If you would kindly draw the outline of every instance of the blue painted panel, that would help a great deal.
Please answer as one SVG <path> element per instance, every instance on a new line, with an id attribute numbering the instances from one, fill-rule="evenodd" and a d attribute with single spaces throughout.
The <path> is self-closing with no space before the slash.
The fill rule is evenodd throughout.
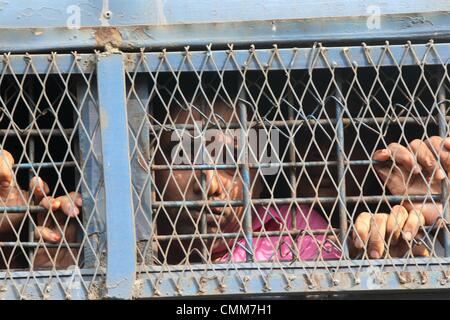
<path id="1" fill-rule="evenodd" d="M 373 13 L 373 8 L 379 8 L 382 15 L 439 12 L 445 12 L 450 11 L 450 3 L 445 0 L 396 1 L 370 0 L 270 0 L 266 1 L 250 0 L 188 0 L 178 1 L 156 0 L 136 0 L 132 1 L 112 0 L 61 0 L 57 2 L 50 0 L 21 0 L 11 1 L 1 0 L 0 5 L 0 28 L 44 28 L 65 27 L 78 7 L 81 15 L 81 26 L 87 27 L 112 25 L 116 26 L 135 25 L 165 26 L 179 24 L 215 23 L 269 20 L 281 20 L 304 19 L 339 17 L 355 17 L 368 16 Z M 103 15 L 108 11 L 112 12 L 110 16 Z"/>
<path id="2" fill-rule="evenodd" d="M 103 159 L 103 171 L 105 184 L 106 204 L 107 254 L 107 274 L 106 279 L 107 297 L 114 298 L 129 299 L 132 295 L 132 289 L 134 284 L 136 255 L 135 250 L 135 232 L 132 195 L 128 129 L 125 89 L 125 79 L 123 59 L 122 54 L 113 54 L 106 56 L 99 55 L 97 70 L 98 98 L 100 117 Z"/>
<path id="3" fill-rule="evenodd" d="M 449 1 L 410 1 L 390 2 L 357 0 L 321 1 L 270 1 L 266 2 L 252 1 L 207 1 L 166 1 L 160 0 L 127 2 L 125 7 L 124 2 L 95 0 L 85 1 L 59 0 L 57 7 L 51 0 L 7 2 L 0 0 L 0 11 L 0 52 L 31 52 L 45 50 L 76 50 L 102 48 L 108 41 L 108 33 L 101 35 L 100 27 L 114 27 L 114 44 L 125 50 L 131 50 L 143 47 L 155 48 L 205 45 L 211 43 L 219 45 L 230 43 L 240 44 L 261 43 L 332 41 L 374 41 L 398 39 L 429 39 L 450 38 Z M 81 29 L 68 29 L 66 24 L 71 14 L 65 13 L 68 6 L 79 4 L 81 15 Z M 379 24 L 375 27 L 371 25 L 370 8 L 378 5 L 381 13 Z M 102 14 L 105 10 L 103 3 L 107 3 L 112 15 L 110 19 L 105 19 Z"/>

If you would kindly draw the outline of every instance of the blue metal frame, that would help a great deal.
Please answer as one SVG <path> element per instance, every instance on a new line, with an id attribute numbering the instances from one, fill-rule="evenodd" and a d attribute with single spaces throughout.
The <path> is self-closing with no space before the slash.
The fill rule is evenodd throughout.
<path id="1" fill-rule="evenodd" d="M 181 24 L 217 23 L 255 21 L 268 21 L 302 19 L 308 19 L 369 16 L 368 6 L 378 6 L 382 15 L 447 12 L 450 8 L 447 0 L 425 1 L 417 1 L 404 3 L 373 0 L 269 0 L 262 3 L 257 0 L 248 0 L 244 2 L 237 0 L 194 0 L 179 1 L 143 0 L 128 1 L 126 5 L 120 0 L 92 0 L 88 1 L 76 0 L 60 0 L 57 4 L 52 0 L 42 0 L 30 2 L 25 0 L 17 1 L 1 1 L 0 6 L 0 28 L 50 28 L 65 27 L 67 18 L 71 15 L 69 6 L 79 6 L 82 16 L 81 23 L 82 27 L 139 25 L 162 26 Z M 107 11 L 111 12 L 110 16 L 104 16 Z"/>
<path id="2" fill-rule="evenodd" d="M 32 276 L 29 271 L 15 271 L 11 277 L 4 272 L 0 272 L 0 279 L 9 279 L 0 283 L 0 300 L 15 300 L 19 299 L 32 300 L 42 299 L 45 300 L 77 300 L 100 299 L 104 296 L 101 282 L 96 278 L 102 274 L 92 269 L 73 269 L 71 270 L 59 270 L 57 278 L 54 271 L 34 271 Z M 90 283 L 89 287 L 85 283 Z"/>
<path id="3" fill-rule="evenodd" d="M 132 298 L 132 290 L 134 285 L 135 275 L 136 253 L 135 249 L 136 243 L 135 234 L 131 177 L 127 112 L 125 90 L 125 72 L 122 54 L 108 54 L 106 55 L 98 55 L 97 72 L 98 100 L 100 115 L 101 136 L 102 140 L 103 170 L 105 185 L 106 202 L 105 204 L 106 214 L 107 244 L 106 297 L 128 299 Z"/>
<path id="4" fill-rule="evenodd" d="M 135 244 L 136 246 L 129 148 L 128 125 L 125 91 L 125 71 L 144 73 L 156 71 L 169 71 L 166 65 L 160 66 L 161 53 L 165 55 L 175 71 L 189 71 L 193 68 L 202 68 L 209 71 L 246 69 L 259 70 L 272 60 L 271 69 L 294 69 L 386 66 L 432 64 L 447 64 L 450 60 L 450 44 L 435 44 L 431 45 L 402 45 L 341 48 L 273 49 L 255 50 L 259 63 L 254 59 L 248 62 L 249 50 L 233 50 L 237 63 L 226 62 L 230 51 L 191 51 L 190 59 L 182 63 L 183 56 L 181 52 L 145 53 L 147 66 L 140 65 L 136 68 L 136 61 L 141 58 L 140 54 L 118 54 L 80 55 L 82 70 L 73 67 L 74 55 L 58 55 L 59 70 L 48 70 L 48 55 L 33 55 L 33 62 L 39 73 L 66 73 L 93 72 L 96 65 L 102 142 L 103 164 L 106 198 L 107 245 L 106 285 L 107 293 L 97 297 L 123 298 L 183 295 L 293 292 L 300 291 L 304 293 L 332 291 L 385 290 L 419 288 L 440 290 L 450 288 L 450 275 L 441 271 L 440 264 L 448 265 L 450 260 L 441 258 L 426 258 L 416 261 L 417 266 L 427 268 L 428 280 L 418 273 L 407 277 L 403 284 L 395 265 L 404 266 L 408 260 L 346 261 L 331 262 L 321 265 L 304 263 L 268 264 L 241 264 L 237 275 L 235 266 L 219 265 L 193 267 L 190 275 L 186 278 L 184 270 L 171 270 L 172 276 L 161 280 L 160 276 L 165 270 L 154 266 L 136 271 Z M 30 276 L 28 272 L 12 272 L 15 283 L 24 284 L 24 292 L 15 292 L 15 285 L 7 281 L 5 298 L 41 297 L 42 289 L 34 287 L 25 288 Z M 26 62 L 23 55 L 10 56 L 15 71 L 25 70 Z M 47 298 L 68 298 L 60 287 L 49 291 Z M 48 280 L 55 273 L 49 272 L 34 272 L 34 279 Z M 72 271 L 58 271 L 58 277 L 67 281 L 77 274 Z M 88 298 L 82 287 L 73 289 L 72 298 Z M 172 281 L 179 276 L 186 291 L 180 293 Z M 83 279 L 91 279 L 96 271 L 82 270 Z M 262 280 L 261 273 L 265 274 L 273 273 L 273 277 L 268 283 Z M 216 65 L 204 62 L 205 54 L 211 54 Z M 392 271 L 379 277 L 376 272 L 378 266 L 383 266 L 383 271 Z M 419 271 L 412 266 L 401 271 L 413 273 Z M 223 279 L 217 278 L 217 271 L 223 272 Z M 270 59 L 277 53 L 282 59 Z M 285 274 L 273 272 L 281 268 Z M 0 60 L 0 70 L 4 67 Z M 198 279 L 208 279 L 204 283 Z M 320 54 L 327 56 L 326 61 Z"/>
<path id="5" fill-rule="evenodd" d="M 147 72 L 151 70 L 166 72 L 191 71 L 195 68 L 205 71 L 236 71 L 244 69 L 251 70 L 262 70 L 268 67 L 272 70 L 341 68 L 358 67 L 376 67 L 405 65 L 438 64 L 446 65 L 450 60 L 450 43 L 430 43 L 429 44 L 383 45 L 368 46 L 328 47 L 313 46 L 312 48 L 295 48 L 285 49 L 281 48 L 265 49 L 254 49 L 254 55 L 250 55 L 249 50 L 233 50 L 195 51 L 189 52 L 189 59 L 185 59 L 181 52 L 150 52 L 145 54 L 147 66 L 137 63 L 141 56 L 134 54 L 127 54 L 130 60 L 128 67 L 135 68 L 134 72 Z M 160 63 L 162 54 L 165 58 L 165 64 Z M 205 55 L 211 55 L 209 59 L 205 61 Z M 233 52 L 233 59 L 228 58 Z"/>
<path id="6" fill-rule="evenodd" d="M 125 69 L 133 73 L 147 73 L 151 71 L 167 72 L 190 71 L 194 69 L 208 71 L 237 71 L 243 68 L 250 70 L 261 70 L 269 67 L 273 70 L 292 69 L 311 69 L 361 67 L 375 67 L 428 64 L 429 65 L 440 64 L 444 65 L 450 63 L 450 43 L 429 43 L 427 44 L 416 44 L 333 47 L 292 48 L 254 49 L 254 58 L 250 59 L 249 50 L 201 50 L 189 52 L 189 59 L 184 58 L 183 53 L 178 52 L 144 52 L 145 64 L 140 62 L 143 56 L 139 53 L 123 53 L 126 60 Z M 38 74 L 55 73 L 67 74 L 90 73 L 94 71 L 96 66 L 95 56 L 91 54 L 57 54 L 57 68 L 49 68 L 49 54 L 38 54 L 32 56 L 35 69 Z M 27 55 L 8 55 L 9 64 L 16 74 L 21 74 L 26 70 L 27 62 Z M 4 67 L 5 61 L 0 58 L 0 69 Z M 161 64 L 161 56 L 164 56 L 166 62 Z M 230 61 L 229 56 L 232 51 L 234 59 Z M 210 55 L 209 59 L 205 61 L 206 55 Z M 6 70 L 7 75 L 10 70 Z"/>
<path id="7" fill-rule="evenodd" d="M 411 292 L 415 289 L 441 291 L 450 289 L 450 273 L 443 273 L 438 264 L 432 264 L 419 260 L 417 265 L 404 267 L 409 259 L 395 259 L 389 263 L 383 260 L 365 261 L 358 265 L 358 261 L 348 263 L 310 263 L 306 262 L 298 263 L 280 262 L 275 265 L 270 263 L 251 263 L 239 264 L 238 273 L 236 266 L 224 265 L 215 265 L 207 269 L 202 266 L 193 266 L 189 273 L 181 267 L 177 270 L 176 266 L 171 268 L 171 277 L 162 277 L 163 270 L 138 274 L 135 297 L 141 297 L 202 296 L 228 295 L 294 294 L 342 293 L 370 291 L 375 292 L 399 291 L 406 292 Z"/>
<path id="8" fill-rule="evenodd" d="M 195 0 L 174 1 L 152 0 L 137 0 L 125 2 L 118 0 L 92 0 L 88 1 L 74 0 L 63 0 L 55 4 L 53 0 L 24 1 L 0 1 L 0 51 L 25 52 L 54 49 L 63 50 L 74 50 L 102 48 L 109 42 L 124 50 L 130 50 L 142 47 L 151 48 L 161 48 L 233 43 L 238 44 L 261 43 L 351 41 L 373 41 L 442 38 L 450 37 L 449 3 L 445 0 L 429 1 L 388 2 L 380 0 L 323 0 L 317 1 L 305 0 L 287 1 L 271 0 L 262 2 L 256 0 L 244 1 L 233 0 L 221 1 Z M 81 14 L 80 29 L 68 29 L 66 23 L 72 14 L 70 6 L 78 6 Z M 375 28 L 368 27 L 371 6 L 380 10 L 381 18 L 379 27 Z"/>

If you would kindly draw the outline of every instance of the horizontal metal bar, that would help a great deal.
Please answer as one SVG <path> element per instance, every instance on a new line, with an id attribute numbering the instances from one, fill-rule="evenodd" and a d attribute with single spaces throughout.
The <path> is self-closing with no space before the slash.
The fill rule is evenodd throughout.
<path id="1" fill-rule="evenodd" d="M 385 2 L 380 7 L 380 24 L 374 28 L 368 28 L 368 13 L 348 18 L 349 11 L 341 12 L 344 17 L 337 17 L 336 11 L 331 17 L 286 19 L 275 20 L 275 11 L 266 9 L 266 4 L 259 3 L 255 8 L 240 10 L 240 14 L 246 15 L 246 19 L 237 19 L 236 14 L 232 20 L 223 20 L 222 9 L 215 8 L 216 13 L 200 23 L 199 17 L 193 16 L 184 4 L 171 13 L 162 8 L 148 10 L 142 9 L 160 3 L 157 1 L 147 2 L 140 9 L 138 14 L 120 14 L 121 10 L 112 13 L 111 20 L 104 19 L 100 4 L 91 15 L 92 8 L 84 8 L 83 4 L 79 4 L 82 9 L 81 28 L 69 29 L 66 24 L 74 16 L 69 13 L 60 15 L 51 13 L 51 17 L 60 16 L 62 24 L 57 27 L 59 19 L 42 19 L 41 13 L 55 5 L 42 5 L 29 17 L 30 11 L 18 16 L 14 14 L 8 15 L 9 19 L 0 19 L 8 27 L 0 29 L 0 52 L 21 52 L 69 50 L 90 51 L 94 48 L 102 48 L 107 44 L 112 44 L 125 51 L 136 50 L 144 47 L 152 50 L 166 48 L 181 48 L 185 46 L 204 46 L 210 44 L 224 46 L 230 43 L 247 47 L 249 43 L 266 46 L 273 43 L 297 45 L 301 43 L 308 44 L 315 42 L 348 42 L 402 40 L 426 41 L 431 38 L 436 39 L 448 39 L 450 27 L 447 11 L 435 12 L 436 6 L 426 3 L 430 10 L 413 13 L 387 14 L 384 9 L 388 6 Z M 285 15 L 289 12 L 298 17 L 312 9 L 318 15 L 316 3 L 312 4 L 299 5 L 300 10 L 290 10 L 295 2 L 290 2 L 289 8 L 277 7 Z M 183 23 L 166 25 L 166 18 L 172 16 L 173 12 L 178 12 L 178 17 Z M 357 8 L 366 10 L 375 3 L 364 0 L 364 4 L 354 5 L 352 12 Z M 233 11 L 249 4 L 241 1 L 237 7 L 228 7 L 228 1 L 225 6 Z M 96 19 L 95 26 L 84 26 L 92 17 Z M 205 14 L 212 5 L 205 3 L 201 15 Z M 146 16 L 148 11 L 154 18 L 141 20 L 138 17 Z M 188 16 L 195 19 L 196 23 L 189 23 L 184 19 Z M 252 11 L 259 18 L 248 21 Z M 29 18 L 34 20 L 33 26 L 26 27 Z M 411 11 L 410 5 L 398 4 Z M 268 15 L 273 17 L 266 20 L 260 18 Z M 20 28 L 11 27 L 18 23 L 22 24 Z M 63 11 L 74 7 L 68 6 L 64 6 Z M 155 24 L 150 24 L 152 20 L 159 21 Z M 129 23 L 118 23 L 122 19 Z M 213 23 L 215 19 L 223 22 Z M 99 21 L 104 22 L 98 27 Z M 333 9 L 339 9 L 333 5 Z"/>
<path id="2" fill-rule="evenodd" d="M 397 196 L 388 195 L 384 196 L 353 196 L 347 197 L 347 202 L 352 203 L 360 202 L 371 203 L 377 203 L 381 201 L 385 201 L 391 203 L 400 203 L 406 201 L 413 201 L 417 202 L 427 200 L 425 201 L 430 201 L 434 200 L 437 204 L 440 200 L 440 195 L 419 195 Z M 196 200 L 186 201 L 156 201 L 152 204 L 152 208 L 167 207 L 203 207 L 207 206 L 212 207 L 239 206 L 245 205 L 242 200 L 212 201 Z M 338 200 L 334 197 L 307 197 L 303 198 L 290 198 L 258 199 L 251 199 L 251 202 L 255 205 L 282 204 L 298 203 L 299 204 L 326 203 L 333 203 Z M 0 214 L 7 213 L 26 213 L 24 212 L 37 213 L 48 212 L 49 210 L 39 206 L 0 206 Z"/>
<path id="3" fill-rule="evenodd" d="M 281 236 L 290 235 L 294 237 L 302 234 L 307 235 L 340 235 L 340 228 L 331 228 L 324 230 L 317 229 L 297 230 L 291 230 L 269 231 L 260 231 L 252 233 L 253 237 L 266 236 Z M 241 237 L 245 237 L 244 232 L 237 232 L 233 233 L 209 234 L 176 234 L 176 240 L 208 239 L 233 238 Z M 174 239 L 174 235 L 154 235 L 153 239 L 161 241 L 168 241 Z M 442 230 L 443 225 L 438 226 L 430 226 L 422 227 L 423 231 L 427 232 L 427 233 L 438 230 Z M 450 223 L 447 223 L 446 226 L 450 228 Z"/>
<path id="4" fill-rule="evenodd" d="M 0 74 L 8 75 L 13 74 L 20 75 L 26 72 L 28 76 L 40 74 L 69 74 L 90 73 L 94 71 L 95 67 L 95 54 L 79 54 L 75 55 L 69 54 L 58 54 L 53 56 L 49 54 L 17 55 L 11 55 L 0 57 Z M 52 65 L 52 60 L 54 59 L 55 65 Z"/>
<path id="5" fill-rule="evenodd" d="M 39 299 L 48 300 L 80 300 L 101 299 L 104 286 L 104 278 L 101 270 L 81 269 L 76 267 L 65 270 L 57 270 L 53 269 L 49 271 L 42 270 L 22 271 L 14 271 L 0 272 L 0 278 L 2 282 L 0 293 L 0 300 L 16 300 L 20 299 L 35 300 Z M 33 283 L 30 283 L 30 277 L 33 277 Z"/>
<path id="6" fill-rule="evenodd" d="M 437 204 L 440 200 L 440 195 L 436 194 L 437 195 L 419 195 L 397 196 L 390 195 L 382 196 L 350 196 L 345 198 L 348 203 L 355 203 L 359 202 L 368 203 L 377 203 L 381 201 L 385 201 L 389 203 L 401 203 L 405 201 L 413 201 L 417 202 L 426 200 L 427 201 L 434 200 Z M 153 208 L 166 207 L 203 207 L 207 206 L 212 207 L 243 206 L 244 202 L 240 200 L 214 201 L 210 200 L 206 201 L 200 200 L 189 200 L 184 201 L 155 201 L 152 206 Z M 280 199 L 276 198 L 272 199 L 251 199 L 251 203 L 255 205 L 286 204 L 295 203 L 301 204 L 324 203 L 334 203 L 339 200 L 335 197 L 306 197 L 304 198 L 286 198 Z"/>
<path id="7" fill-rule="evenodd" d="M 202 164 L 170 165 L 152 165 L 151 170 L 159 171 L 164 170 L 215 170 L 238 169 L 241 164 L 238 163 L 234 164 Z M 276 163 L 278 162 L 270 163 L 249 163 L 248 165 L 250 169 L 259 168 L 274 168 L 281 167 L 285 168 L 294 167 L 306 167 L 329 166 L 335 166 L 339 163 L 336 161 L 306 161 L 302 162 L 290 162 Z M 351 160 L 349 161 L 344 161 L 344 165 L 360 166 L 377 165 L 375 164 L 384 163 L 382 164 L 392 163 L 392 161 L 388 161 L 382 162 L 374 160 Z"/>
<path id="8" fill-rule="evenodd" d="M 29 271 L 19 270 L 14 271 L 10 271 L 0 270 L 0 279 L 10 278 L 15 279 L 29 279 L 30 273 Z M 42 278 L 43 279 L 47 279 L 55 274 L 55 270 L 42 269 L 40 270 L 33 270 L 33 274 L 36 279 Z M 86 276 L 92 276 L 96 274 L 99 275 L 104 275 L 103 269 L 96 270 L 93 268 L 81 268 L 77 270 L 81 275 Z M 70 276 L 74 273 L 74 269 L 67 268 L 69 269 L 64 269 L 56 270 L 57 275 L 63 277 Z"/>
<path id="9" fill-rule="evenodd" d="M 310 230 L 276 231 L 268 231 L 252 232 L 253 237 L 264 236 L 279 236 L 288 235 L 295 236 L 304 234 L 309 235 L 320 235 L 339 234 L 339 228 L 331 228 L 324 230 Z M 176 237 L 177 240 L 205 239 L 211 239 L 215 238 L 217 239 L 226 238 L 224 239 L 230 238 L 245 237 L 245 234 L 242 232 L 237 232 L 235 233 L 207 234 L 177 234 Z M 153 238 L 160 241 L 171 240 L 175 239 L 173 235 L 155 235 Z"/>
<path id="10" fill-rule="evenodd" d="M 427 117 L 399 117 L 390 119 L 386 117 L 364 118 L 360 118 L 356 117 L 351 119 L 347 118 L 342 118 L 343 125 L 352 125 L 359 126 L 360 123 L 369 124 L 386 124 L 391 125 L 408 123 L 407 124 L 420 124 L 420 122 L 425 123 L 430 120 L 435 120 L 434 125 L 438 126 L 438 116 L 431 116 Z M 273 121 L 268 121 L 264 123 L 254 121 L 248 122 L 248 126 L 252 128 L 274 127 L 277 128 L 291 128 L 291 127 L 304 125 L 308 123 L 311 125 L 319 124 L 323 126 L 336 125 L 338 120 L 334 119 L 324 119 L 292 120 L 281 121 L 277 120 Z M 168 126 L 154 125 L 152 127 L 155 132 L 163 130 L 167 131 L 175 129 L 198 130 L 198 125 L 197 127 L 193 124 L 176 124 Z M 241 125 L 235 122 L 233 123 L 206 126 L 202 129 L 214 128 L 223 129 L 240 129 Z M 446 116 L 446 121 L 450 123 L 450 116 Z M 430 121 L 427 126 L 434 124 Z"/>
<path id="11" fill-rule="evenodd" d="M 255 49 L 252 54 L 247 50 L 233 50 L 236 63 L 229 59 L 229 51 L 224 50 L 210 51 L 189 51 L 189 59 L 185 59 L 185 52 L 155 52 L 145 53 L 145 64 L 140 62 L 143 56 L 138 53 L 132 53 L 126 54 L 127 63 L 125 65 L 128 72 L 137 73 L 160 72 L 173 72 L 198 70 L 209 71 L 238 71 L 243 69 L 264 71 L 269 70 L 302 70 L 332 68 L 350 68 L 356 65 L 360 67 L 401 66 L 443 65 L 450 60 L 450 45 L 446 43 L 435 43 L 431 51 L 427 44 L 378 46 L 371 46 L 327 47 L 324 52 L 324 57 L 317 57 L 319 48 L 268 49 Z M 5 68 L 6 60 L 0 60 L 0 74 L 22 74 L 26 72 L 30 74 L 52 74 L 59 73 L 63 74 L 92 73 L 95 67 L 95 54 L 79 54 L 75 56 L 68 54 L 59 54 L 55 56 L 58 68 L 49 68 L 51 55 L 36 54 L 38 55 L 9 55 L 7 59 L 9 67 Z M 33 69 L 27 70 L 31 58 Z M 160 63 L 163 55 L 167 63 Z M 205 62 L 205 56 L 211 56 L 209 60 Z M 77 58 L 77 67 L 72 65 Z M 274 59 L 274 52 L 278 54 Z M 259 59 L 250 58 L 253 56 Z"/>
<path id="12" fill-rule="evenodd" d="M 68 243 L 67 245 L 64 243 L 61 244 L 49 243 L 25 242 L 0 242 L 0 247 L 14 247 L 35 248 L 57 248 L 61 247 L 61 249 L 64 249 L 69 247 L 72 248 L 79 248 L 81 244 L 79 243 Z"/>
<path id="13" fill-rule="evenodd" d="M 246 263 L 245 262 L 239 263 L 239 270 L 251 269 L 280 271 L 281 270 L 295 270 L 302 269 L 305 271 L 309 269 L 316 269 L 320 272 L 330 272 L 330 268 L 339 268 L 342 272 L 345 268 L 350 271 L 351 268 L 366 267 L 384 267 L 388 268 L 398 266 L 402 266 L 408 271 L 417 270 L 417 266 L 427 266 L 429 271 L 436 271 L 440 269 L 446 271 L 445 266 L 450 264 L 450 258 L 440 257 L 434 257 L 414 257 L 414 264 L 411 264 L 411 258 L 368 259 L 350 259 L 330 260 L 300 261 L 280 261 L 275 264 L 268 262 Z M 201 271 L 224 271 L 229 270 L 229 264 L 223 263 L 216 263 L 211 265 L 199 264 L 190 264 L 190 271 L 194 272 Z M 167 271 L 167 266 L 153 265 L 142 269 L 150 273 L 155 272 Z M 186 270 L 186 265 L 170 265 L 170 272 L 182 272 Z M 450 282 L 450 273 L 449 280 Z"/>
<path id="14" fill-rule="evenodd" d="M 31 163 L 22 163 L 13 165 L 13 168 L 24 169 L 36 168 L 37 169 L 41 168 L 44 169 L 63 167 L 75 167 L 77 163 L 73 161 L 68 161 L 66 162 L 51 162 Z"/>
<path id="15" fill-rule="evenodd" d="M 222 71 L 258 70 L 266 72 L 268 70 L 296 70 L 325 69 L 360 67 L 401 66 L 443 65 L 450 60 L 450 45 L 445 43 L 433 44 L 433 50 L 430 50 L 429 45 L 421 44 L 407 46 L 403 45 L 375 46 L 329 47 L 321 49 L 317 48 L 271 49 L 263 49 L 251 51 L 247 50 L 221 51 L 190 51 L 186 60 L 186 52 L 154 52 L 145 54 L 146 64 L 139 63 L 140 56 L 134 56 L 134 67 L 130 62 L 128 72 L 174 72 L 198 70 L 215 72 Z M 128 55 L 129 59 L 133 59 L 133 55 Z M 230 53 L 234 54 L 231 59 Z"/>
<path id="16" fill-rule="evenodd" d="M 40 136 L 38 135 L 47 136 L 63 136 L 61 135 L 69 136 L 73 133 L 74 129 L 65 129 L 62 131 L 59 129 L 33 129 L 21 131 L 16 131 L 13 129 L 0 129 L 0 136 L 15 136 L 15 137 L 19 136 L 23 137 L 24 136 Z"/>
<path id="17" fill-rule="evenodd" d="M 230 273 L 230 265 L 224 265 L 223 271 L 218 264 L 205 269 L 204 265 L 199 266 L 204 270 L 197 270 L 192 264 L 188 272 L 184 266 L 179 272 L 170 269 L 170 276 L 161 275 L 161 271 L 153 272 L 143 269 L 139 275 L 137 283 L 142 290 L 135 293 L 137 298 L 185 296 L 209 296 L 240 295 L 259 294 L 283 296 L 296 293 L 311 294 L 317 293 L 376 292 L 384 292 L 398 290 L 409 292 L 415 291 L 419 293 L 423 290 L 446 290 L 442 293 L 447 295 L 450 285 L 450 281 L 446 276 L 448 263 L 442 266 L 429 266 L 431 258 L 422 261 L 415 259 L 416 266 L 412 267 L 407 265 L 412 261 L 406 260 L 394 266 L 389 265 L 392 260 L 374 260 L 366 261 L 368 266 L 357 266 L 357 261 L 353 264 L 354 268 L 347 267 L 347 261 L 313 261 L 314 266 L 310 267 L 308 261 L 294 262 L 287 262 L 277 261 L 276 268 L 274 263 L 243 264 L 239 263 L 239 267 L 232 265 L 239 271 Z"/>
<path id="18" fill-rule="evenodd" d="M 26 212 L 33 213 L 45 213 L 50 211 L 44 207 L 31 205 L 29 206 L 0 206 L 0 214 L 4 214 L 6 213 L 10 214 L 19 213 L 28 213 Z"/>

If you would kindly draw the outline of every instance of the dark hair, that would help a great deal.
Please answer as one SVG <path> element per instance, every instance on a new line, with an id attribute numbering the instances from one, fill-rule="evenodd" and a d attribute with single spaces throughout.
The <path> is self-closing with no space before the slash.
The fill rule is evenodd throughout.
<path id="1" fill-rule="evenodd" d="M 221 101 L 227 104 L 231 105 L 236 101 L 239 85 L 239 80 L 235 74 L 230 73 L 221 77 L 218 74 L 209 72 L 202 75 L 201 79 L 194 73 L 184 73 L 178 77 L 171 75 L 158 76 L 158 80 L 157 88 L 152 95 L 150 107 L 152 116 L 157 122 L 164 123 L 166 119 L 169 108 L 178 107 L 178 108 L 187 109 L 193 104 L 199 107 L 202 102 L 209 101 L 209 103 Z"/>

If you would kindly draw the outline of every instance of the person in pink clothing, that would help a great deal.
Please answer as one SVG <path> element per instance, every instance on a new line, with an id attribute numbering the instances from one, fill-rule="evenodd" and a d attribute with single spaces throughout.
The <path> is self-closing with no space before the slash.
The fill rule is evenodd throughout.
<path id="1" fill-rule="evenodd" d="M 205 261 L 209 263 L 244 262 L 249 250 L 242 235 L 244 207 L 230 202 L 244 200 L 244 187 L 242 175 L 238 165 L 219 169 L 198 169 L 166 170 L 177 162 L 182 139 L 176 140 L 174 136 L 180 138 L 180 130 L 164 130 L 158 138 L 154 164 L 167 167 L 155 171 L 155 191 L 159 201 L 197 202 L 197 205 L 167 206 L 163 204 L 155 211 L 155 217 L 158 235 L 169 236 L 158 242 L 159 259 L 162 264 L 175 264 Z M 252 253 L 253 261 L 289 261 L 296 259 L 301 261 L 341 259 L 344 253 L 340 250 L 343 246 L 332 232 L 332 216 L 336 217 L 336 205 L 330 209 L 321 205 L 314 207 L 293 203 L 288 205 L 250 206 L 252 217 L 252 230 L 264 234 L 253 238 Z M 414 203 L 393 206 L 390 213 L 379 213 L 357 212 L 347 238 L 350 258 L 362 252 L 369 258 L 381 258 L 387 251 L 393 256 L 403 256 L 411 247 L 409 243 L 418 233 L 419 227 L 425 223 L 431 225 L 439 213 L 427 214 L 423 211 L 414 210 Z M 159 121 L 164 124 L 195 124 L 206 119 L 214 123 L 239 123 L 237 110 L 223 102 L 215 101 L 212 113 L 211 108 L 201 111 L 196 102 L 188 108 L 170 105 L 169 111 L 162 109 Z M 375 166 L 378 175 L 393 194 L 406 194 L 395 189 L 405 185 L 403 177 L 408 175 L 412 167 L 408 162 L 412 155 L 405 152 L 406 148 L 392 143 L 388 148 L 375 151 L 373 158 L 381 163 Z M 314 167 L 307 167 L 307 174 L 299 172 L 298 197 L 337 197 L 337 189 L 333 182 Z M 254 168 L 250 170 L 250 195 L 252 199 L 259 199 L 263 189 L 261 173 Z M 229 139 L 223 130 L 216 130 L 212 140 L 235 148 L 239 141 Z M 302 149 L 313 139 L 319 142 L 314 146 L 327 149 L 336 147 L 321 140 L 321 135 L 317 131 L 312 138 L 296 142 Z M 202 233 L 201 216 L 206 214 L 206 232 L 210 237 L 192 239 L 183 236 Z M 290 231 L 294 229 L 302 231 L 299 235 L 288 234 L 267 236 L 263 233 L 274 231 Z M 420 150 L 419 161 L 430 163 L 430 149 Z M 205 161 L 198 162 L 199 152 L 194 148 L 188 156 L 190 163 L 204 163 Z M 350 184 L 347 188 L 348 195 L 361 193 L 361 188 Z M 425 255 L 429 253 L 421 246 L 415 246 L 412 254 Z M 388 160 L 400 162 L 399 170 L 390 171 Z M 190 130 L 193 145 L 203 135 Z M 221 207 L 206 206 L 207 201 L 219 201 L 225 204 Z M 354 168 L 356 180 L 362 181 L 365 173 Z M 415 186 L 421 190 L 427 190 L 427 185 L 415 180 Z M 315 161 L 314 152 L 310 149 L 305 161 Z M 234 234 L 240 232 L 240 236 L 222 237 L 223 234 Z M 210 146 L 203 139 L 202 145 L 206 150 Z M 292 225 L 292 215 L 296 216 L 296 226 Z M 432 173 L 431 167 L 427 167 L 425 172 Z M 327 231 L 327 235 L 321 233 L 316 230 Z M 420 147 L 417 141 L 415 151 Z M 307 176 L 313 180 L 305 181 Z M 202 189 L 202 178 L 205 185 Z M 389 247 L 386 251 L 386 242 Z"/>
<path id="2" fill-rule="evenodd" d="M 292 260 L 296 251 L 293 238 L 286 236 L 271 236 L 269 237 L 259 237 L 254 240 L 254 261 Z M 327 241 L 326 235 L 310 235 L 306 234 L 297 238 L 296 244 L 300 260 L 307 261 L 315 260 L 319 258 L 319 252 L 324 260 L 337 259 L 341 256 L 341 251 L 331 241 Z M 292 211 L 298 211 L 294 209 L 290 210 L 288 205 L 283 205 L 276 209 L 272 207 L 259 206 L 253 218 L 253 231 L 260 231 L 264 228 L 265 231 L 278 231 L 286 226 L 287 230 L 293 230 L 292 217 Z M 307 206 L 300 206 L 300 213 L 294 212 L 297 214 L 296 225 L 296 230 L 326 230 L 328 225 L 318 212 Z M 228 252 L 216 260 L 216 262 L 226 262 L 230 260 L 234 262 L 246 262 L 245 240 L 240 239 L 231 254 Z"/>
<path id="3" fill-rule="evenodd" d="M 184 262 L 208 261 L 218 263 L 228 261 L 246 261 L 245 240 L 241 238 L 222 238 L 221 234 L 243 231 L 242 220 L 245 207 L 226 205 L 222 207 L 170 207 L 162 205 L 156 212 L 157 231 L 158 235 L 171 235 L 172 241 L 159 241 L 160 260 L 164 264 L 176 264 Z M 298 258 L 302 260 L 327 259 L 339 259 L 341 252 L 323 235 L 313 235 L 311 231 L 329 228 L 327 221 L 315 210 L 307 206 L 299 206 L 280 205 L 278 206 L 252 206 L 252 228 L 254 232 L 279 231 L 292 230 L 292 211 L 296 213 L 297 230 L 305 230 L 304 234 L 297 236 L 286 235 L 278 236 L 261 236 L 253 238 L 253 261 L 291 260 L 297 248 L 299 253 Z M 209 201 L 225 201 L 242 200 L 244 186 L 237 167 L 218 170 L 155 170 L 155 185 L 159 201 L 203 201 L 205 193 Z M 160 146 L 156 149 L 155 165 L 169 165 L 175 163 L 181 142 L 173 139 L 174 132 L 164 130 L 159 140 Z M 170 116 L 175 124 L 192 124 L 202 120 L 202 116 L 196 107 L 189 110 L 171 107 Z M 216 102 L 214 106 L 214 114 L 219 115 L 225 123 L 238 122 L 235 112 L 223 102 Z M 207 233 L 216 236 L 211 239 L 180 240 L 177 236 L 200 233 L 201 227 L 200 216 L 206 213 L 207 225 Z M 252 182 L 250 189 L 252 199 L 259 198 L 263 188 L 254 168 L 250 172 Z M 216 131 L 214 138 L 216 142 L 222 139 L 225 144 L 229 142 L 225 134 Z M 204 175 L 205 191 L 201 186 L 201 171 Z M 206 256 L 202 256 L 203 248 L 207 249 Z M 190 160 L 196 159 L 196 155 L 192 153 Z M 164 115 L 159 119 L 164 123 Z M 211 115 L 206 111 L 206 117 Z"/>

